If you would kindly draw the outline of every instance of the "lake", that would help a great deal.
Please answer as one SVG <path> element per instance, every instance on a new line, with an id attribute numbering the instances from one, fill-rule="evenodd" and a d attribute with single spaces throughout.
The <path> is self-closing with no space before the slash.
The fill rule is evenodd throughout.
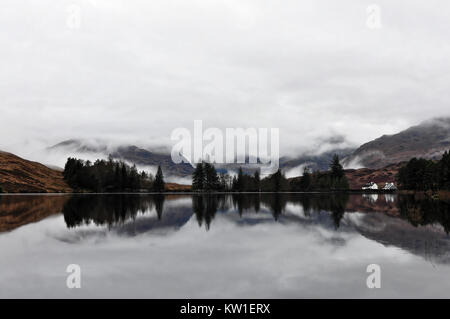
<path id="1" fill-rule="evenodd" d="M 336 298 L 450 297 L 450 206 L 449 202 L 389 194 L 263 194 L 232 194 L 191 195 L 183 194 L 152 195 L 130 194 L 91 195 L 0 195 L 0 297 L 65 298 Z M 71 264 L 79 265 L 81 270 L 81 289 L 69 289 L 66 284 L 67 276 L 66 267 Z M 367 266 L 378 264 L 380 288 L 367 288 Z"/>

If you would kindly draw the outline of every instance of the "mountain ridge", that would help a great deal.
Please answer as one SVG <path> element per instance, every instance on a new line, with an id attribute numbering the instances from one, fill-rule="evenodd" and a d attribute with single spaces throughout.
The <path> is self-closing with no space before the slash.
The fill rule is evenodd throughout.
<path id="1" fill-rule="evenodd" d="M 280 169 L 289 176 L 297 176 L 302 174 L 303 167 L 307 167 L 311 170 L 327 170 L 332 157 L 336 152 L 342 160 L 343 166 L 347 169 L 363 168 L 374 169 L 381 169 L 392 164 L 402 163 L 414 157 L 421 157 L 429 159 L 439 159 L 443 152 L 450 149 L 450 117 L 442 117 L 426 121 L 392 135 L 383 135 L 356 148 L 345 148 L 332 150 L 316 155 L 310 155 L 304 154 L 292 157 L 285 156 L 280 158 Z M 161 150 L 155 151 L 132 145 L 111 146 L 103 141 L 97 140 L 86 141 L 71 139 L 52 146 L 47 150 L 54 151 L 63 151 L 68 154 L 75 153 L 85 154 L 90 153 L 102 154 L 104 158 L 110 154 L 114 159 L 124 160 L 142 166 L 161 166 L 165 174 L 172 176 L 185 177 L 191 176 L 193 172 L 193 166 L 187 163 L 176 164 L 172 161 L 169 150 Z M 251 174 L 258 168 L 258 164 L 216 164 L 218 171 L 223 172 L 236 172 L 242 166 L 244 173 Z"/>
<path id="2" fill-rule="evenodd" d="M 156 166 L 161 165 L 164 173 L 170 175 L 184 177 L 191 176 L 194 170 L 191 164 L 186 163 L 174 164 L 171 158 L 170 152 L 164 153 L 160 151 L 157 152 L 134 145 L 109 146 L 102 144 L 94 145 L 87 140 L 86 144 L 83 140 L 71 139 L 59 143 L 48 148 L 49 151 L 62 151 L 68 154 L 90 154 L 100 154 L 104 157 L 111 155 L 114 159 L 127 161 L 137 165 L 148 166 Z M 338 154 L 342 158 L 351 154 L 356 149 L 352 148 L 346 148 L 329 151 L 316 155 L 303 155 L 296 157 L 289 157 L 285 156 L 280 158 L 280 168 L 285 172 L 306 165 L 311 169 L 318 170 L 326 170 L 334 154 Z M 243 164 L 234 163 L 216 164 L 217 169 L 222 172 L 237 172 L 240 166 L 245 173 L 252 174 L 256 171 L 260 164 L 249 164 L 249 158 L 245 157 L 247 163 Z M 303 173 L 299 170 L 298 174 Z"/>
<path id="3" fill-rule="evenodd" d="M 444 117 L 426 121 L 395 134 L 389 135 L 383 135 L 378 138 L 363 144 L 350 155 L 343 160 L 344 166 L 357 168 L 362 167 L 377 169 L 384 167 L 388 165 L 407 161 L 413 157 L 431 159 L 439 159 L 444 152 L 450 148 L 450 117 Z"/>

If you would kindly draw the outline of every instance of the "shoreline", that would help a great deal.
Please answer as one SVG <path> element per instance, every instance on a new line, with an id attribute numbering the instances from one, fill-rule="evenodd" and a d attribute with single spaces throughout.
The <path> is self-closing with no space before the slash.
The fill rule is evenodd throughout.
<path id="1" fill-rule="evenodd" d="M 181 191 L 155 192 L 87 192 L 69 192 L 49 193 L 45 192 L 15 193 L 0 193 L 0 196 L 9 195 L 77 195 L 154 195 L 175 194 L 198 195 L 223 194 L 338 194 L 342 193 L 365 194 L 391 194 L 400 193 L 397 191 L 391 191 L 373 190 L 369 191 L 357 190 L 327 190 L 325 191 L 290 191 L 274 192 L 270 191 L 260 192 L 203 192 Z"/>
<path id="2" fill-rule="evenodd" d="M 383 194 L 406 195 L 413 195 L 419 198 L 423 198 L 427 197 L 432 198 L 433 194 L 439 199 L 450 199 L 450 191 L 443 190 L 433 193 L 430 191 L 393 190 L 324 190 L 322 191 L 291 191 L 273 192 L 269 191 L 253 192 L 204 192 L 182 191 L 152 192 L 58 192 L 54 193 L 48 192 L 18 192 L 0 193 L 0 196 L 35 196 L 39 195 L 50 196 L 83 195 L 174 195 L 174 194 L 178 195 L 182 194 L 187 195 L 205 195 L 226 194 L 224 195 L 255 194 Z"/>

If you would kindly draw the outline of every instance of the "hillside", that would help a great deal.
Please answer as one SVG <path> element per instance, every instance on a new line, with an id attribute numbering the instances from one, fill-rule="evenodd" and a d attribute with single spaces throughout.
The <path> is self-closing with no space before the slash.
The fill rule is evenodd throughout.
<path id="1" fill-rule="evenodd" d="M 185 163 L 175 164 L 172 160 L 169 152 L 165 153 L 160 150 L 154 152 L 132 145 L 112 146 L 103 141 L 76 140 L 67 140 L 48 148 L 48 152 L 57 152 L 65 154 L 66 157 L 72 156 L 73 157 L 83 156 L 83 154 L 89 155 L 93 154 L 98 157 L 106 157 L 110 155 L 117 160 L 121 160 L 141 166 L 151 166 L 156 167 L 160 164 L 163 171 L 166 176 L 178 176 L 183 177 L 190 176 L 193 171 L 193 167 L 189 164 Z"/>
<path id="2" fill-rule="evenodd" d="M 56 170 L 51 169 L 39 163 L 28 161 L 9 153 L 1 152 L 0 150 L 0 186 L 3 192 L 12 193 L 54 193 L 71 192 L 70 188 L 64 180 L 61 172 Z"/>
<path id="3" fill-rule="evenodd" d="M 334 150 L 317 155 L 301 155 L 294 157 L 280 157 L 280 168 L 291 177 L 301 174 L 302 166 L 307 166 L 312 170 L 327 170 L 332 157 L 336 153 L 343 159 L 342 164 L 347 168 L 365 168 L 378 170 L 392 164 L 396 164 L 407 161 L 414 157 L 421 157 L 431 159 L 439 159 L 445 150 L 450 150 L 450 118 L 440 118 L 424 122 L 393 135 L 385 135 L 362 145 L 356 150 L 350 148 Z M 116 159 L 121 159 L 139 166 L 153 166 L 161 165 L 165 176 L 187 177 L 192 175 L 193 169 L 191 165 L 186 163 L 174 164 L 168 150 L 148 150 L 131 145 L 118 146 L 114 147 L 109 143 L 102 141 L 76 140 L 68 140 L 47 149 L 51 152 L 55 151 L 61 152 L 67 156 L 74 156 L 86 154 L 94 154 L 105 157 L 110 154 Z M 241 165 L 245 173 L 252 174 L 258 168 L 259 164 L 220 164 L 216 165 L 218 172 L 237 171 Z M 359 187 L 364 179 L 371 178 L 380 179 L 380 182 L 390 181 L 391 177 L 388 173 L 377 172 L 382 175 L 375 176 L 369 176 L 375 172 L 361 171 L 355 174 L 366 174 L 367 178 L 354 175 L 355 172 L 350 173 L 350 179 L 355 181 L 355 187 Z"/>
<path id="4" fill-rule="evenodd" d="M 356 150 L 352 148 L 346 148 L 344 149 L 338 149 L 326 152 L 319 155 L 307 155 L 299 156 L 295 158 L 285 157 L 280 158 L 280 166 L 284 171 L 304 165 L 308 167 L 311 170 L 319 170 L 324 171 L 328 169 L 334 155 L 335 154 L 339 155 L 340 158 L 343 158 L 352 154 Z M 301 174 L 302 173 L 299 169 L 298 173 Z"/>
<path id="5" fill-rule="evenodd" d="M 156 166 L 160 165 L 164 173 L 169 176 L 183 176 L 181 177 L 190 176 L 193 172 L 193 168 L 190 164 L 184 163 L 177 164 L 173 162 L 170 154 L 162 154 L 153 152 L 134 146 L 125 146 L 117 148 L 111 155 L 114 159 L 121 159 L 133 163 L 137 165 L 146 166 Z"/>
<path id="6" fill-rule="evenodd" d="M 166 183 L 165 186 L 165 190 L 168 192 L 191 192 L 192 190 L 192 186 L 190 185 L 186 185 L 175 183 Z"/>
<path id="7" fill-rule="evenodd" d="M 364 167 L 378 169 L 390 164 L 406 161 L 414 157 L 420 157 L 430 159 L 439 159 L 444 151 L 450 149 L 450 118 L 440 118 L 424 122 L 420 124 L 393 135 L 384 135 L 370 142 L 364 144 L 343 161 L 344 165 L 350 167 Z"/>
<path id="8" fill-rule="evenodd" d="M 67 157 L 71 156 L 74 157 L 86 155 L 95 155 L 98 157 L 106 157 L 110 155 L 115 159 L 123 160 L 141 166 L 154 166 L 161 165 L 163 171 L 166 176 L 173 176 L 184 177 L 191 176 L 194 170 L 192 166 L 186 163 L 176 164 L 172 161 L 169 151 L 160 149 L 154 150 L 148 150 L 132 145 L 113 146 L 109 143 L 104 141 L 96 141 L 71 139 L 57 144 L 47 149 L 50 152 L 58 152 L 63 154 Z M 326 170 L 335 152 L 342 158 L 351 154 L 355 149 L 348 148 L 346 149 L 338 149 L 317 155 L 305 155 L 294 157 L 280 157 L 280 167 L 284 172 L 298 168 L 302 165 L 306 165 L 313 170 Z M 246 157 L 246 164 L 216 164 L 216 168 L 221 172 L 233 171 L 237 172 L 240 166 L 246 174 L 253 174 L 261 164 L 249 164 L 249 158 Z M 302 173 L 299 168 L 298 173 Z"/>
<path id="9" fill-rule="evenodd" d="M 377 184 L 379 188 L 384 187 L 385 183 L 395 183 L 395 177 L 397 173 L 400 168 L 404 163 L 397 164 L 392 164 L 380 169 L 371 169 L 367 168 L 353 169 L 345 169 L 345 175 L 349 183 L 349 188 L 352 190 L 361 190 L 363 185 L 369 182 L 373 182 Z M 298 176 L 299 177 L 288 178 L 292 182 L 298 181 L 302 177 Z"/>
<path id="10" fill-rule="evenodd" d="M 380 189 L 387 183 L 395 183 L 395 176 L 400 168 L 404 163 L 400 163 L 396 164 L 387 165 L 386 167 L 378 169 L 361 168 L 359 169 L 349 169 L 345 170 L 345 174 L 349 182 L 350 189 L 357 190 L 361 190 L 362 186 L 369 182 L 373 182 L 377 184 Z"/>

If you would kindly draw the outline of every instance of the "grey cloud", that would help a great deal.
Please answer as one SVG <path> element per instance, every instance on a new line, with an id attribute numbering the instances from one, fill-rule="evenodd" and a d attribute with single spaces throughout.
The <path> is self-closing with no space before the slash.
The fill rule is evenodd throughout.
<path id="1" fill-rule="evenodd" d="M 409 1 L 406 5 L 385 0 L 377 2 L 382 10 L 383 28 L 372 31 L 365 26 L 367 4 L 354 0 L 340 2 L 330 1 L 242 1 L 122 1 L 118 0 L 66 1 L 57 2 L 46 0 L 31 3 L 23 0 L 4 1 L 0 15 L 0 39 L 4 44 L 0 53 L 2 72 L 0 76 L 0 149 L 23 151 L 23 143 L 51 145 L 70 138 L 101 138 L 118 142 L 143 143 L 160 147 L 170 143 L 170 132 L 177 127 L 191 128 L 195 119 L 203 119 L 206 127 L 280 127 L 281 154 L 304 152 L 315 148 L 317 142 L 334 135 L 347 137 L 349 145 L 358 145 L 384 134 L 392 134 L 430 117 L 449 115 L 450 94 L 448 77 L 450 48 L 447 31 L 450 27 L 447 13 L 450 4 L 443 0 L 424 5 L 422 1 Z M 81 22 L 79 30 L 67 28 L 68 5 L 79 5 Z"/>

